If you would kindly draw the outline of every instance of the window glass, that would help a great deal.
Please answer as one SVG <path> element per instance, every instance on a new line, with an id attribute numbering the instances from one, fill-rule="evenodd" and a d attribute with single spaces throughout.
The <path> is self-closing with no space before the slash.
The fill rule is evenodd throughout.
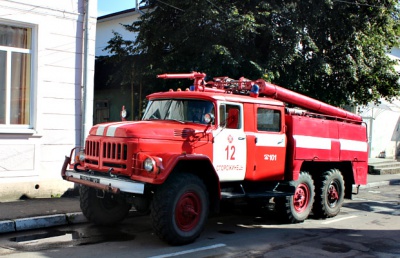
<path id="1" fill-rule="evenodd" d="M 12 53 L 12 64 L 11 89 L 11 105 L 10 112 L 11 110 L 10 123 L 13 124 L 29 124 L 30 98 L 30 55 L 23 53 Z"/>
<path id="2" fill-rule="evenodd" d="M 31 113 L 30 109 L 31 105 L 31 52 L 32 28 L 26 28 L 9 25 L 0 24 L 0 125 L 12 126 L 19 125 L 29 126 L 31 122 Z"/>
<path id="3" fill-rule="evenodd" d="M 263 108 L 258 108 L 257 113 L 257 130 L 259 131 L 280 132 L 281 124 L 281 114 L 279 110 L 274 110 Z"/>
<path id="4" fill-rule="evenodd" d="M 221 105 L 220 106 L 220 126 L 223 127 L 230 129 L 238 129 L 242 128 L 241 122 L 240 107 L 241 106 L 230 104 L 223 104 Z"/>
<path id="5" fill-rule="evenodd" d="M 0 24 L 0 44 L 1 46 L 5 46 L 19 48 L 23 48 L 27 49 L 31 48 L 31 29 L 29 28 L 21 28 L 13 26 Z"/>
<path id="6" fill-rule="evenodd" d="M 219 124 L 219 126 L 224 127 L 225 127 L 226 123 L 226 108 L 224 104 L 221 104 L 219 108 L 219 113 L 220 115 L 219 120 L 220 118 Z"/>
<path id="7" fill-rule="evenodd" d="M 146 111 L 143 117 L 143 120 L 174 120 L 184 122 L 189 122 L 200 123 L 205 124 L 204 115 L 210 113 L 214 116 L 214 106 L 212 102 L 208 101 L 199 100 L 193 99 L 164 99 L 160 100 L 156 100 L 150 101 L 146 109 Z"/>
<path id="8" fill-rule="evenodd" d="M 0 51 L 0 124 L 4 124 L 5 122 L 5 116 L 6 108 L 5 110 L 6 104 L 6 54 L 8 54 L 4 51 Z"/>

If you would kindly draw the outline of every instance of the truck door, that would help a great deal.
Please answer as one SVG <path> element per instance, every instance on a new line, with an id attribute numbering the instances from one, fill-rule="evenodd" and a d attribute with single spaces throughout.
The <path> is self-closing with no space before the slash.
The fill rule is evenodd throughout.
<path id="1" fill-rule="evenodd" d="M 255 107 L 255 112 L 257 115 L 256 120 L 255 145 L 254 159 L 255 161 L 254 172 L 247 175 L 246 177 L 251 180 L 283 180 L 284 178 L 286 147 L 286 136 L 284 130 L 282 109 L 260 105 Z"/>
<path id="2" fill-rule="evenodd" d="M 235 103 L 219 103 L 218 118 L 218 122 L 219 124 L 218 129 L 213 132 L 214 141 L 213 146 L 213 164 L 219 176 L 220 181 L 235 181 L 244 179 L 246 170 L 246 136 L 244 132 L 243 117 L 243 105 Z"/>

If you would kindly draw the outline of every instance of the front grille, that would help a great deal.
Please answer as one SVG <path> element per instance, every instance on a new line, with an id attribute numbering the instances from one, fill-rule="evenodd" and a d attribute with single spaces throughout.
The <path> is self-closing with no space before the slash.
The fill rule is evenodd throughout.
<path id="1" fill-rule="evenodd" d="M 128 143 L 123 143 L 111 141 L 102 141 L 98 140 L 86 140 L 85 155 L 85 162 L 90 168 L 94 170 L 98 170 L 102 171 L 107 169 L 112 168 L 120 170 L 126 170 L 128 161 Z"/>
<path id="2" fill-rule="evenodd" d="M 100 143 L 96 141 L 86 141 L 85 153 L 87 157 L 88 156 L 99 157 L 99 151 Z"/>
<path id="3" fill-rule="evenodd" d="M 103 158 L 121 160 L 126 160 L 127 158 L 127 145 L 122 143 L 117 143 L 103 142 L 103 150 L 102 148 L 103 153 L 102 154 Z"/>

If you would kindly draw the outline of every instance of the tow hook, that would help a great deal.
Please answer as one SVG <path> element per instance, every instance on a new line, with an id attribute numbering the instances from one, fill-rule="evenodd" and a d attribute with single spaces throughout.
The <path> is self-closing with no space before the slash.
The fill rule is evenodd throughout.
<path id="1" fill-rule="evenodd" d="M 117 175 L 114 175 L 113 172 L 113 168 L 109 168 L 109 170 L 107 172 L 111 178 L 117 178 Z"/>

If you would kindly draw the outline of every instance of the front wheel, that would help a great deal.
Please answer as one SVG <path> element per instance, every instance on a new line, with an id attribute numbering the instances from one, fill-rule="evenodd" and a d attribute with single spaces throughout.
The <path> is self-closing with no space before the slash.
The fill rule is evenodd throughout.
<path id="1" fill-rule="evenodd" d="M 100 197 L 97 196 L 96 189 L 81 185 L 79 189 L 80 199 L 80 206 L 83 213 L 88 220 L 93 223 L 100 225 L 113 225 L 118 223 L 128 216 L 129 211 L 132 207 L 127 203 L 121 197 L 109 193 L 105 193 Z"/>
<path id="2" fill-rule="evenodd" d="M 313 211 L 314 215 L 320 218 L 327 218 L 336 216 L 340 212 L 344 199 L 344 181 L 340 171 L 336 169 L 332 169 L 324 173 L 320 179 L 320 182 L 318 182 L 316 190 L 316 199 L 314 204 Z"/>
<path id="3" fill-rule="evenodd" d="M 313 206 L 315 191 L 314 183 L 310 175 L 305 172 L 301 172 L 297 181 L 292 181 L 291 183 L 295 188 L 295 192 L 293 196 L 275 198 L 275 207 L 277 211 L 282 217 L 286 222 L 292 223 L 296 223 L 303 222 L 309 215 Z"/>
<path id="4" fill-rule="evenodd" d="M 154 230 L 159 237 L 171 245 L 182 245 L 192 242 L 199 237 L 205 226 L 209 211 L 209 202 L 207 190 L 202 180 L 196 176 L 191 174 L 181 174 L 177 175 L 173 175 L 155 192 L 151 208 L 151 217 Z"/>

